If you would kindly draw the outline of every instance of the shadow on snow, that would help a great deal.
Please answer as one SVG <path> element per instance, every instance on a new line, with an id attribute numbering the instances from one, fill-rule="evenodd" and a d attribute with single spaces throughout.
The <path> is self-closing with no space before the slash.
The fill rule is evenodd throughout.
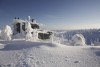
<path id="1" fill-rule="evenodd" d="M 93 52 L 97 55 L 95 56 L 99 56 L 100 58 L 100 48 L 91 47 L 91 50 L 95 50 L 95 52 Z"/>
<path id="2" fill-rule="evenodd" d="M 0 41 L 0 43 L 5 44 L 4 48 L 2 49 L 0 49 L 2 51 L 14 50 L 18 50 L 32 48 L 32 47 L 41 48 L 39 47 L 44 45 L 45 46 L 52 47 L 56 47 L 56 45 L 51 43 L 47 43 L 37 42 L 35 42 L 23 41 L 25 40 L 21 41 Z"/>

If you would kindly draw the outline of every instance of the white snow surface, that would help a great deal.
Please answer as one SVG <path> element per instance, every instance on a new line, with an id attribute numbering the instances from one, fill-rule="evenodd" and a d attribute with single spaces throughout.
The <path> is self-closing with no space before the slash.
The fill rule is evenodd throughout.
<path id="1" fill-rule="evenodd" d="M 1 45 L 0 46 L 1 47 L 5 47 L 0 49 L 0 67 L 100 67 L 100 46 L 68 46 L 60 44 L 56 44 L 48 42 L 32 42 L 20 39 L 21 40 L 17 39 L 13 39 L 15 40 L 9 41 L 0 40 Z"/>

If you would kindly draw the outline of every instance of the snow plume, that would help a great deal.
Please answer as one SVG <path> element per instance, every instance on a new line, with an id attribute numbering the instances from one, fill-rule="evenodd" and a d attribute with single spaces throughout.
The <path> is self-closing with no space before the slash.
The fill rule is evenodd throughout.
<path id="1" fill-rule="evenodd" d="M 12 32 L 11 27 L 7 25 L 3 28 L 3 29 L 1 33 L 1 38 L 5 40 L 11 40 Z"/>
<path id="2" fill-rule="evenodd" d="M 78 46 L 87 45 L 85 43 L 85 39 L 83 35 L 81 34 L 75 34 L 72 38 L 72 43 L 74 46 Z"/>
<path id="3" fill-rule="evenodd" d="M 32 31 L 31 25 L 28 21 L 27 23 L 26 27 L 27 25 L 26 30 L 26 36 L 25 37 L 27 41 L 28 39 L 28 41 L 32 39 L 32 33 L 31 35 Z"/>

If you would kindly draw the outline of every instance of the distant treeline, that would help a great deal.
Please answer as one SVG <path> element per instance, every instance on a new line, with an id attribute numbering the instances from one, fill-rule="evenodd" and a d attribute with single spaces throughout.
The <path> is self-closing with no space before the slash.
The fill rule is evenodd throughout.
<path id="1" fill-rule="evenodd" d="M 67 31 L 63 34 L 65 38 L 68 38 L 66 39 L 71 40 L 72 36 L 76 34 L 81 34 L 85 37 L 86 43 L 87 45 L 91 45 L 91 43 L 95 44 L 95 43 L 99 45 L 100 43 L 100 29 L 87 29 L 85 30 L 75 30 Z"/>

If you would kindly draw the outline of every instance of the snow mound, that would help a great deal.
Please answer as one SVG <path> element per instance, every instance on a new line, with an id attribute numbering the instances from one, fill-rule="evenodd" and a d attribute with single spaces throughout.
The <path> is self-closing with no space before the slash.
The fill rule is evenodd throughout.
<path id="1" fill-rule="evenodd" d="M 11 27 L 8 25 L 6 25 L 3 29 L 1 33 L 1 38 L 5 40 L 11 40 L 12 32 Z"/>
<path id="2" fill-rule="evenodd" d="M 75 34 L 72 38 L 72 44 L 75 46 L 80 46 L 87 45 L 85 43 L 85 39 L 83 35 L 81 34 Z"/>

